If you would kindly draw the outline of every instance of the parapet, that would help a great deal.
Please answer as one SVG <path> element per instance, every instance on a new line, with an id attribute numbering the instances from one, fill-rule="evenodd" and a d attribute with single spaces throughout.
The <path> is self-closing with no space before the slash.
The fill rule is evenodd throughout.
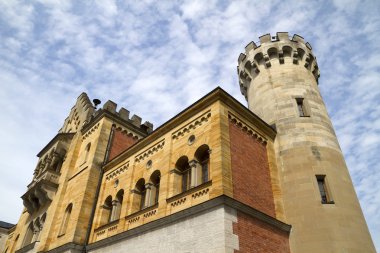
<path id="1" fill-rule="evenodd" d="M 142 119 L 141 117 L 137 115 L 133 115 L 132 117 L 129 117 L 130 113 L 128 110 L 122 107 L 117 112 L 117 105 L 114 101 L 109 100 L 103 105 L 102 110 L 103 110 L 107 111 L 122 119 L 123 120 L 128 122 L 135 126 L 144 132 L 148 133 L 148 134 L 152 132 L 153 130 L 153 124 L 148 121 L 145 121 L 142 125 Z"/>
<path id="2" fill-rule="evenodd" d="M 280 64 L 290 64 L 303 66 L 310 71 L 318 84 L 320 73 L 316 58 L 313 54 L 311 45 L 307 42 L 305 42 L 304 38 L 296 34 L 291 37 L 290 38 L 287 32 L 278 32 L 275 37 L 268 34 L 266 34 L 259 37 L 259 42 L 250 42 L 245 48 L 245 53 L 240 53 L 238 60 L 238 67 L 237 67 L 239 79 L 239 83 L 242 94 L 247 98 L 247 89 L 250 81 L 260 74 L 260 71 L 271 68 L 276 61 Z"/>

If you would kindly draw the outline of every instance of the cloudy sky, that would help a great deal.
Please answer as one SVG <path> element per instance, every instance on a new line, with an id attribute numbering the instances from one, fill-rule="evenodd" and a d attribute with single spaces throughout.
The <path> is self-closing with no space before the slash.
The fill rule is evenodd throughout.
<path id="1" fill-rule="evenodd" d="M 221 87 L 245 104 L 244 100 L 239 91 L 236 72 L 237 59 L 246 44 L 264 34 L 286 31 L 302 35 L 313 47 L 321 71 L 320 88 L 334 125 L 369 227 L 376 245 L 380 252 L 380 27 L 380 0 L 292 1 L 277 0 L 255 1 L 147 1 L 66 1 L 34 0 L 30 1 L 0 0 L 0 106 L 2 110 L 0 132 L 0 220 L 16 223 L 22 209 L 21 195 L 26 192 L 26 185 L 30 183 L 37 160 L 36 155 L 58 131 L 77 97 L 84 90 L 91 98 L 110 99 L 158 126 L 217 86 Z"/>

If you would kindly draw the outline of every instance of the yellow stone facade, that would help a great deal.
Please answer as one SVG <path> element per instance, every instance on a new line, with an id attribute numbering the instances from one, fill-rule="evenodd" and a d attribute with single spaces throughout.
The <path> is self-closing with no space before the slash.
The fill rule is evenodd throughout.
<path id="1" fill-rule="evenodd" d="M 229 115 L 234 115 L 242 123 L 257 134 L 267 144 L 273 182 L 275 186 L 279 180 L 275 166 L 273 145 L 275 131 L 222 90 L 218 88 L 147 136 L 141 129 L 137 131 L 130 121 L 123 121 L 113 107 L 108 109 L 106 104 L 102 110 L 95 111 L 86 94 L 81 95 L 60 132 L 40 153 L 43 154 L 51 152 L 52 147 L 64 143 L 65 155 L 58 173 L 49 168 L 41 169 L 41 174 L 36 173 L 33 183 L 41 181 L 45 174 L 52 173 L 56 176 L 56 189 L 51 194 L 51 199 L 35 210 L 25 208 L 17 225 L 11 234 L 7 244 L 8 252 L 47 252 L 70 245 L 78 250 L 86 243 L 90 244 L 195 206 L 217 197 L 226 196 L 233 198 L 233 194 L 229 136 Z M 182 192 L 180 179 L 176 171 L 176 162 L 185 155 L 190 160 L 194 159 L 199 148 L 206 145 L 209 156 L 208 178 L 204 183 L 200 178 L 189 190 Z M 125 129 L 140 141 L 109 162 L 105 163 L 111 133 L 114 128 Z M 158 171 L 160 175 L 159 192 L 158 199 L 141 210 L 134 192 L 137 183 L 140 179 L 149 182 L 151 175 Z M 109 196 L 114 201 L 122 189 L 123 193 L 118 218 L 110 222 L 107 209 L 104 204 Z M 27 239 L 29 224 L 34 224 L 36 219 L 45 216 L 41 231 Z M 276 209 L 283 210 L 280 195 L 276 193 Z M 83 128 L 73 132 L 63 132 L 82 124 Z M 279 210 L 277 218 L 281 219 L 283 213 Z M 68 139 L 57 138 L 62 134 Z M 73 124 L 71 118 L 79 120 Z M 53 180 L 49 176 L 48 185 Z"/>

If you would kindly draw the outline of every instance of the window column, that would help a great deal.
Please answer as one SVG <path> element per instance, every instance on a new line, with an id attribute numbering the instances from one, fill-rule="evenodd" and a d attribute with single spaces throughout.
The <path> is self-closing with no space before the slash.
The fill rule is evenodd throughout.
<path id="1" fill-rule="evenodd" d="M 191 171 L 191 188 L 198 186 L 202 181 L 202 167 L 200 163 L 196 160 L 194 159 L 190 161 L 189 162 L 189 163 Z"/>

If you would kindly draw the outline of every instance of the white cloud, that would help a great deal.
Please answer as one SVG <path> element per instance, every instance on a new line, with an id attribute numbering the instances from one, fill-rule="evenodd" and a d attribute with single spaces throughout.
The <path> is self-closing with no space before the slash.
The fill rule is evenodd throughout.
<path id="1" fill-rule="evenodd" d="M 379 76 L 380 56 L 380 37 L 378 30 L 380 23 L 380 4 L 376 1 L 360 1 L 304 2 L 295 0 L 285 1 L 184 1 L 177 3 L 166 1 L 136 1 L 132 4 L 121 1 L 97 1 L 93 2 L 36 0 L 28 2 L 14 1 L 0 1 L 0 105 L 5 112 L 0 128 L 0 152 L 10 159 L 1 162 L 0 190 L 5 193 L 0 196 L 2 203 L 11 201 L 12 210 L 21 210 L 22 204 L 18 197 L 24 193 L 36 162 L 35 154 L 55 135 L 78 95 L 83 91 L 104 101 L 110 99 L 158 126 L 219 84 L 241 102 L 245 102 L 239 91 L 236 74 L 237 57 L 249 41 L 258 41 L 258 36 L 270 32 L 287 31 L 300 34 L 312 44 L 321 69 L 320 88 L 330 113 L 374 240 L 380 249 L 379 231 L 380 219 L 379 180 L 380 98 Z M 0 208 L 0 218 L 15 223 L 18 217 L 14 213 Z"/>

